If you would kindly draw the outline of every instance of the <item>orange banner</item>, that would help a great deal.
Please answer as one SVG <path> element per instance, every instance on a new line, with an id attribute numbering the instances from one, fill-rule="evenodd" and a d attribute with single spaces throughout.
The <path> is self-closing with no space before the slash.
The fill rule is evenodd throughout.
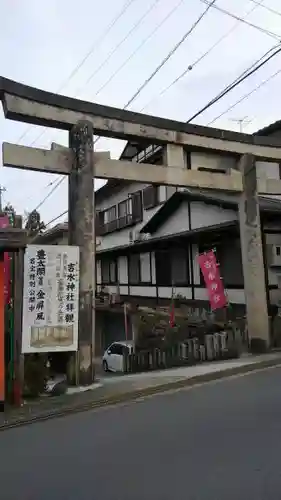
<path id="1" fill-rule="evenodd" d="M 3 252 L 0 256 L 0 403 L 1 407 L 4 403 L 5 397 L 5 345 L 4 341 L 5 337 L 5 323 L 4 319 L 5 301 L 5 283 L 4 260 Z M 3 410 L 3 406 L 1 409 Z"/>

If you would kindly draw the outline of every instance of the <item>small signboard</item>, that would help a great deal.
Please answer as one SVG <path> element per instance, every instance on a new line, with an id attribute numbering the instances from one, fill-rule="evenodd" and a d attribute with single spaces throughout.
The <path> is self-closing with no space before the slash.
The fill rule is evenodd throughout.
<path id="1" fill-rule="evenodd" d="M 79 295 L 79 248 L 74 246 L 44 245 L 28 245 L 25 252 L 24 269 L 23 320 L 22 331 L 22 353 L 77 351 L 78 345 L 78 317 Z"/>

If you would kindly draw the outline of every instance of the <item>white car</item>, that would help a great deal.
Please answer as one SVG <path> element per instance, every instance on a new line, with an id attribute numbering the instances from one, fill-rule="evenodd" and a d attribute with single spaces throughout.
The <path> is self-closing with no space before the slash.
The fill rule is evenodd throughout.
<path id="1" fill-rule="evenodd" d="M 129 354 L 133 353 L 133 341 L 128 341 L 118 341 L 111 344 L 106 350 L 103 356 L 102 361 L 104 371 L 120 372 L 124 372 L 123 361 L 123 354 L 127 352 Z"/>

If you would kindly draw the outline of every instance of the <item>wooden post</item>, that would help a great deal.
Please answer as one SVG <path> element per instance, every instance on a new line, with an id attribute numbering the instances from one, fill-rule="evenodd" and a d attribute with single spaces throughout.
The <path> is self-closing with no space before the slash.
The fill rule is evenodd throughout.
<path id="1" fill-rule="evenodd" d="M 69 136 L 69 146 L 73 153 L 73 164 L 69 176 L 69 244 L 79 246 L 80 252 L 80 282 L 79 305 L 79 336 L 78 359 L 76 364 L 79 374 L 78 383 L 84 385 L 91 384 L 94 379 L 94 358 L 95 336 L 95 311 L 94 307 L 95 291 L 95 245 L 94 222 L 94 183 L 93 162 L 94 158 L 93 151 L 93 129 L 92 124 L 83 120 L 73 127 Z"/>

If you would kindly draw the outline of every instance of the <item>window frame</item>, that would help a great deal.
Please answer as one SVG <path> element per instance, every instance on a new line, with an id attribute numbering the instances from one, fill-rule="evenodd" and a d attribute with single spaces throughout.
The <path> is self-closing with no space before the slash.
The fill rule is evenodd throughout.
<path id="1" fill-rule="evenodd" d="M 117 284 L 118 280 L 118 276 L 117 259 L 102 258 L 100 259 L 101 263 L 101 284 L 104 285 L 113 285 Z M 108 274 L 109 278 L 108 280 L 104 280 L 104 273 L 103 271 L 106 264 L 108 267 Z M 115 279 L 113 279 L 111 275 L 112 269 L 112 265 L 114 265 L 114 269 Z"/>
<path id="2" fill-rule="evenodd" d="M 187 246 L 186 248 L 182 247 L 175 247 L 170 249 L 170 258 L 171 276 L 172 286 L 181 287 L 191 286 L 190 265 L 190 258 L 189 247 Z M 177 280 L 173 279 L 173 258 L 177 259 L 176 258 L 176 252 L 180 250 L 180 251 L 183 251 L 185 257 L 186 271 L 186 279 L 180 282 Z"/>
<path id="3" fill-rule="evenodd" d="M 159 200 L 158 185 L 152 184 L 151 184 L 142 190 L 142 196 L 143 210 L 149 210 L 155 207 L 159 204 Z M 151 201 L 147 203 L 145 199 L 147 193 L 151 193 L 150 198 L 151 196 Z"/>
<path id="4" fill-rule="evenodd" d="M 128 263 L 128 282 L 129 286 L 137 286 L 141 284 L 140 279 L 141 275 L 140 262 L 140 254 L 138 253 L 131 253 L 133 254 L 129 254 L 127 259 Z M 132 261 L 133 258 L 137 258 L 137 262 L 136 263 L 137 267 L 136 267 L 138 275 L 138 280 L 134 281 L 132 281 L 131 276 L 131 268 L 130 268 Z"/>

